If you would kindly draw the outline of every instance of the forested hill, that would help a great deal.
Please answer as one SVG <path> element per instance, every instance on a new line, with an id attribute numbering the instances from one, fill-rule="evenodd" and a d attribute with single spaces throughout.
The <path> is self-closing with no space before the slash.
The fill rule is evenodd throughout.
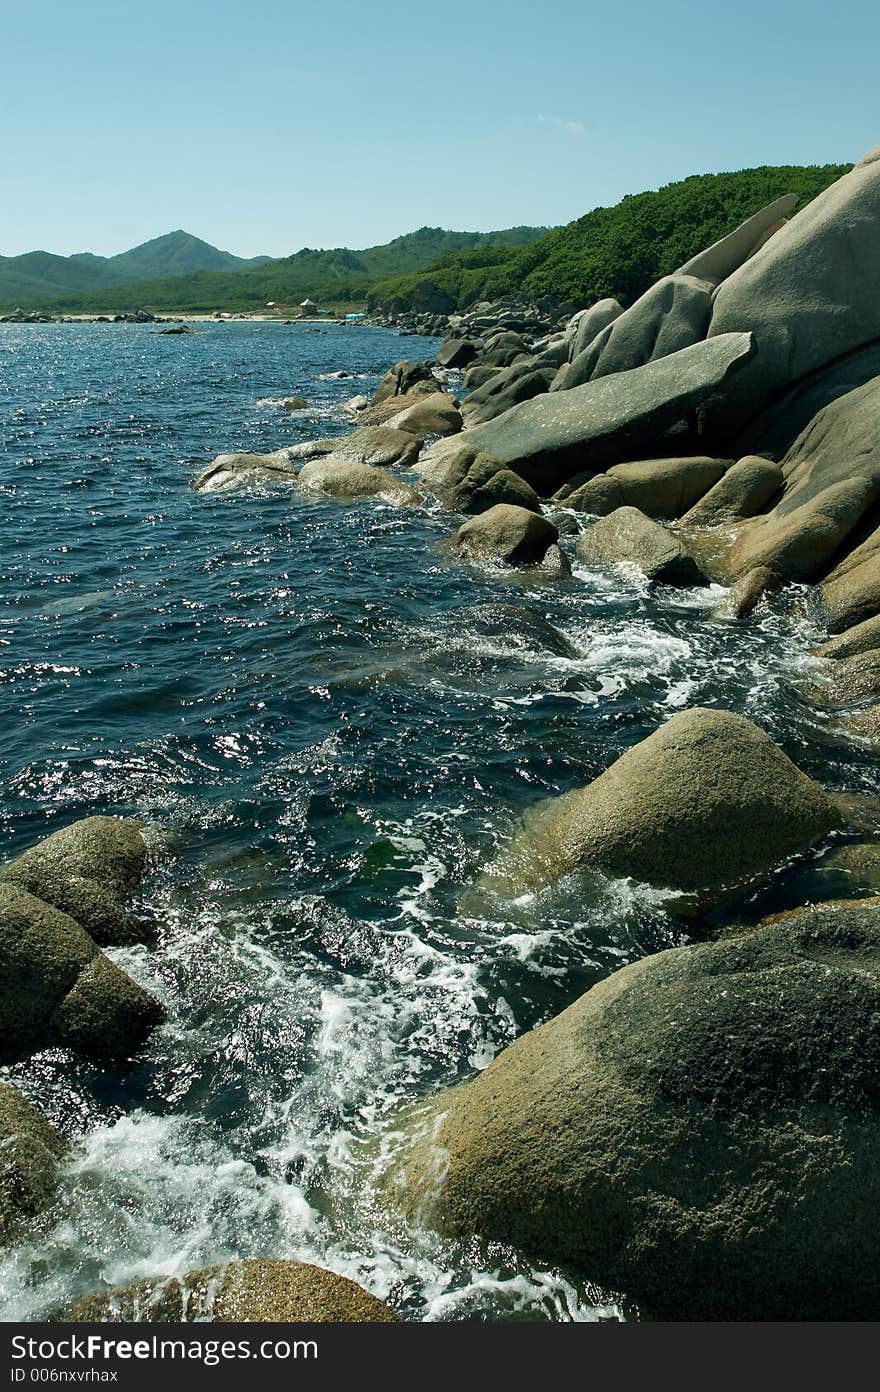
<path id="1" fill-rule="evenodd" d="M 425 275 L 391 278 L 372 286 L 370 305 L 392 304 L 405 309 L 424 301 L 426 277 L 440 293 L 435 302 L 449 296 L 448 308 L 462 308 L 478 300 L 518 292 L 582 306 L 609 295 L 630 304 L 659 277 L 669 273 L 767 204 L 788 191 L 800 195 L 800 208 L 851 167 L 840 164 L 819 166 L 768 166 L 727 173 L 696 175 L 656 190 L 628 196 L 615 206 L 597 208 L 524 248 L 482 249 L 444 256 Z"/>
<path id="2" fill-rule="evenodd" d="M 271 300 L 295 305 L 307 296 L 321 302 L 365 300 L 369 287 L 379 279 L 419 272 L 445 254 L 483 246 L 519 248 L 547 233 L 545 227 L 518 227 L 492 232 L 460 232 L 424 227 L 388 243 L 356 251 L 343 248 L 328 250 L 305 249 L 281 259 L 258 258 L 235 269 L 223 264 L 179 265 L 180 275 L 166 269 L 155 270 L 143 261 L 137 274 L 131 274 L 132 258 L 159 244 L 149 243 L 110 262 L 127 262 L 124 275 L 107 279 L 89 263 L 102 262 L 98 257 L 49 258 L 52 263 L 60 262 L 69 278 L 76 273 L 81 277 L 77 284 L 53 284 L 51 288 L 12 286 L 3 271 L 14 262 L 26 262 L 28 257 L 0 259 L 0 307 L 33 306 L 72 312 L 93 310 L 126 311 L 142 307 L 182 311 L 257 310 Z M 58 266 L 41 266 L 42 273 L 57 282 Z"/>
<path id="3" fill-rule="evenodd" d="M 145 279 L 155 280 L 203 271 L 227 272 L 264 264 L 270 257 L 241 258 L 224 251 L 182 230 L 178 229 L 111 257 L 105 257 L 86 252 L 65 257 L 42 251 L 36 251 L 12 257 L 0 257 L 0 304 L 41 302 L 79 293 L 91 294 L 107 288 Z"/>

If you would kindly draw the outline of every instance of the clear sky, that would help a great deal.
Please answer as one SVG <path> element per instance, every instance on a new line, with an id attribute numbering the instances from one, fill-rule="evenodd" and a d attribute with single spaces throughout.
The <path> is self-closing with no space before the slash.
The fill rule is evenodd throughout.
<path id="1" fill-rule="evenodd" d="M 31 250 L 117 252 L 179 226 L 237 255 L 287 254 L 304 246 L 370 246 L 425 224 L 468 230 L 564 222 L 600 204 L 695 173 L 763 164 L 849 162 L 880 142 L 880 4 L 875 0 L 727 0 L 552 0 L 473 0 L 467 4 L 390 0 L 251 0 L 0 0 L 0 255 Z"/>

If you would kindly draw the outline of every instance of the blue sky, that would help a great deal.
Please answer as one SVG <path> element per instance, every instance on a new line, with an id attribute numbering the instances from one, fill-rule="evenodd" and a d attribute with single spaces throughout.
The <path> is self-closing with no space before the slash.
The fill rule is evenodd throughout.
<path id="1" fill-rule="evenodd" d="M 472 230 L 567 221 L 595 206 L 694 173 L 768 164 L 851 161 L 880 141 L 880 4 L 846 0 L 831 8 L 814 0 L 742 0 L 721 6 L 711 0 L 482 1 L 468 5 L 360 1 L 176 0 L 59 3 L 55 0 L 0 0 L 0 255 L 31 250 L 116 252 L 179 226 L 239 255 L 286 254 L 303 246 L 369 246 L 425 224 Z"/>

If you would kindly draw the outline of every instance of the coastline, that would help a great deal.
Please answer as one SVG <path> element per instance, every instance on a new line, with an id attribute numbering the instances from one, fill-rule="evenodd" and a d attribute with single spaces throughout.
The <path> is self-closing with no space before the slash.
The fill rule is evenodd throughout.
<path id="1" fill-rule="evenodd" d="M 773 620 L 797 648 L 806 613 L 819 637 L 801 704 L 826 715 L 812 742 L 750 714 L 683 696 L 647 713 L 654 729 L 624 745 L 586 777 L 562 786 L 527 768 L 532 802 L 459 901 L 465 923 L 485 912 L 516 937 L 516 912 L 529 902 L 552 922 L 559 884 L 581 883 L 587 918 L 602 885 L 656 897 L 677 936 L 603 972 L 585 993 L 463 1070 L 457 1085 L 411 1095 L 400 1108 L 381 1168 L 370 1173 L 380 1207 L 459 1240 L 508 1244 L 623 1295 L 620 1305 L 654 1319 L 865 1319 L 873 1314 L 877 1275 L 874 1159 L 880 1128 L 876 1018 L 880 989 L 880 814 L 875 782 L 851 789 L 826 750 L 875 745 L 880 692 L 880 585 L 876 579 L 880 496 L 880 333 L 864 338 L 864 267 L 876 253 L 880 215 L 880 161 L 868 158 L 798 221 L 768 208 L 626 308 L 606 300 L 561 320 L 530 302 L 484 304 L 445 319 L 446 339 L 430 362 L 407 357 L 389 368 L 374 395 L 348 401 L 350 431 L 257 452 L 221 453 L 193 478 L 205 507 L 235 507 L 239 489 L 344 507 L 358 498 L 400 532 L 427 510 L 444 533 L 437 555 L 476 589 L 487 571 L 509 587 L 478 619 L 491 640 L 571 662 L 572 642 L 550 621 L 548 596 L 635 572 L 632 607 L 669 592 L 695 627 L 712 601 L 716 654 Z M 161 1023 L 163 1004 L 119 970 L 102 950 L 132 943 L 125 905 L 148 869 L 147 846 L 132 819 L 101 818 L 99 827 L 79 821 L 34 846 L 0 875 L 13 913 L 37 913 L 14 896 L 35 898 L 52 934 L 65 914 L 83 932 L 71 980 L 45 1013 L 50 1040 L 107 1062 L 135 1055 Z M 50 1205 L 64 1142 L 27 1118 L 49 1156 L 35 1186 Z M 182 1273 L 181 1303 L 217 1276 L 201 1267 Z M 275 1319 L 290 1267 L 265 1274 Z M 155 1291 L 130 1286 L 117 1297 L 138 1314 Z M 855 269 L 835 258 L 838 227 L 847 228 Z M 81 1317 L 120 1318 L 104 1292 Z M 784 872 L 789 899 L 780 911 L 771 899 L 774 879 Z M 810 309 L 819 293 L 829 302 L 834 333 Z M 414 317 L 400 322 L 411 334 L 440 320 Z M 142 961 L 155 951 L 148 934 L 136 942 Z M 868 226 L 861 210 L 870 195 L 877 217 Z M 21 1051 L 35 1046 L 22 1025 Z"/>

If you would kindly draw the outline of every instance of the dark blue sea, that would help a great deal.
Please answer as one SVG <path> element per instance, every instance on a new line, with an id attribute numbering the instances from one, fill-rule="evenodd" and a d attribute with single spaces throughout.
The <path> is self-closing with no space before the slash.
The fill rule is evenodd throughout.
<path id="1" fill-rule="evenodd" d="M 721 705 L 755 718 L 806 770 L 837 791 L 876 792 L 875 758 L 845 743 L 805 701 L 819 631 L 807 602 L 738 627 L 711 617 L 721 589 L 650 592 L 637 574 L 577 571 L 570 581 L 463 567 L 438 545 L 456 522 L 435 503 L 403 511 L 376 499 L 347 504 L 283 490 L 196 494 L 192 476 L 221 451 L 263 450 L 352 428 L 343 401 L 372 391 L 397 358 L 432 356 L 437 343 L 377 329 L 204 323 L 191 336 L 163 336 L 142 325 L 0 325 L 0 829 L 4 860 L 69 821 L 103 811 L 144 819 L 158 846 L 142 907 L 158 921 L 159 944 L 110 954 L 166 1004 L 169 1017 L 130 1072 L 97 1068 L 56 1049 L 6 1071 L 74 1141 L 57 1211 L 0 1265 L 0 1319 L 43 1319 L 97 1288 L 241 1256 L 302 1257 L 352 1276 L 412 1320 L 588 1320 L 630 1311 L 620 1296 L 502 1246 L 451 1243 L 405 1222 L 376 1198 L 372 1182 L 394 1144 L 401 1104 L 475 1073 L 515 1036 L 561 1010 L 596 980 L 639 955 L 687 940 L 658 893 L 619 881 L 585 895 L 581 885 L 475 910 L 463 896 L 529 806 L 587 781 L 681 707 Z M 494 599 L 540 611 L 568 637 L 578 656 L 558 658 L 470 629 L 466 608 Z M 791 866 L 742 911 L 754 915 L 782 903 L 808 869 Z M 280 399 L 296 392 L 311 406 L 288 415 Z"/>

